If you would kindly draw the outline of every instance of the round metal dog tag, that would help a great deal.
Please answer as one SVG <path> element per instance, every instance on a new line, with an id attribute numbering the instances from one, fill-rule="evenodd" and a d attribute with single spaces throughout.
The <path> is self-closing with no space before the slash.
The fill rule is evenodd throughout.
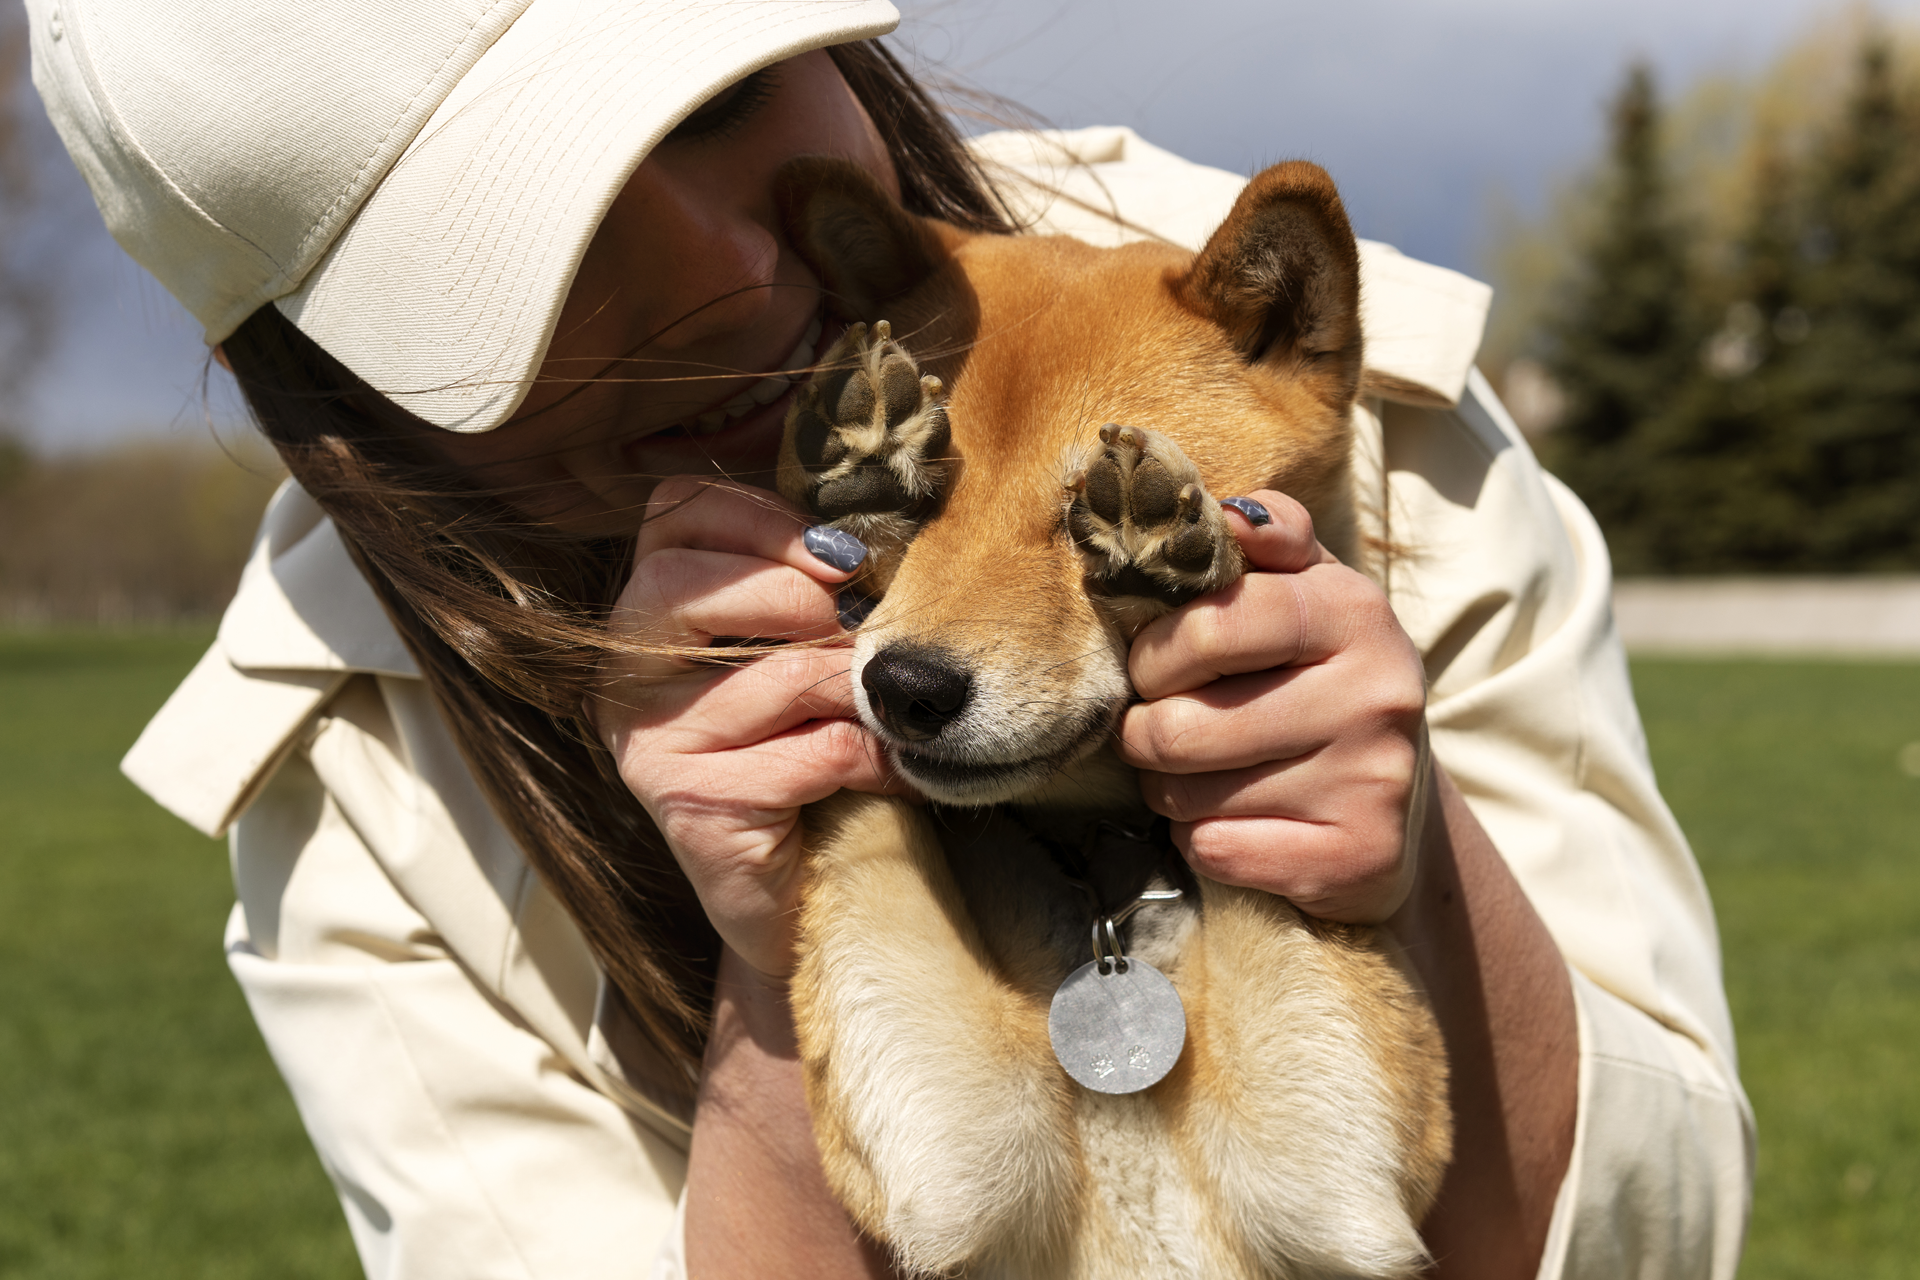
<path id="1" fill-rule="evenodd" d="M 1103 975 L 1097 962 L 1084 964 L 1065 979 L 1053 998 L 1049 1019 L 1051 1041 L 1058 1060 L 1072 1078 L 1089 1089 L 1110 1094 L 1127 1094 L 1153 1086 L 1171 1070 L 1183 1050 L 1186 1033 L 1184 1007 L 1172 983 L 1151 964 L 1129 957 Z"/>

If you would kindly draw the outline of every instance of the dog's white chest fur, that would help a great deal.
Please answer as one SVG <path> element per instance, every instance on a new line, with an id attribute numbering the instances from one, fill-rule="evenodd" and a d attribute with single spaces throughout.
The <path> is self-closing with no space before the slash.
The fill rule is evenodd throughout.
<path id="1" fill-rule="evenodd" d="M 1054 1058 L 1044 1022 L 1053 986 L 1083 958 L 1085 909 L 1038 850 L 984 830 L 970 849 L 949 854 L 922 812 L 880 798 L 840 796 L 826 806 L 804 921 L 809 949 L 795 988 L 817 1128 L 831 1175 L 857 1215 L 919 1271 L 1010 1277 L 1408 1276 L 1423 1263 L 1407 1169 L 1433 1177 L 1434 1115 L 1408 1115 L 1406 1097 L 1444 1088 L 1444 1069 L 1433 1027 L 1384 948 L 1355 932 L 1331 938 L 1275 898 L 1201 881 L 1199 897 L 1139 933 L 1133 952 L 1165 969 L 1188 1006 L 1189 1043 L 1172 1075 L 1145 1092 L 1111 1097 L 1073 1085 Z"/>

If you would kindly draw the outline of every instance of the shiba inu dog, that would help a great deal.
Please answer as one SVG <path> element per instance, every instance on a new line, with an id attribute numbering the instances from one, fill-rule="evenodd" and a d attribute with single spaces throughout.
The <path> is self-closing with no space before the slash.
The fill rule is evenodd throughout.
<path id="1" fill-rule="evenodd" d="M 1197 878 L 1170 848 L 1108 742 L 1128 700 L 1127 643 L 1153 617 L 1235 580 L 1245 568 L 1217 497 L 1271 485 L 1301 500 L 1326 546 L 1351 562 L 1356 540 L 1348 423 L 1362 374 L 1357 247 L 1332 182 L 1312 164 L 1282 164 L 1258 175 L 1199 255 L 1152 243 L 1100 250 L 1065 238 L 975 235 L 906 214 L 857 169 L 807 158 L 782 174 L 785 225 L 849 325 L 790 411 L 779 471 L 782 494 L 870 546 L 855 591 L 872 611 L 858 631 L 853 671 L 859 715 L 932 807 L 846 792 L 806 811 L 808 875 L 793 998 L 815 1129 L 830 1181 L 858 1223 L 915 1272 L 982 1277 L 1400 1277 L 1427 1261 L 1417 1230 L 1451 1154 L 1444 1051 L 1434 1021 L 1401 962 L 1374 930 L 1307 919 L 1282 899 Z M 1059 1030 L 1055 993 L 1087 965 L 1100 975 L 1158 970 L 1184 1009 L 1184 1044 L 1139 1041 L 1108 1052 Z M 1106 1080 L 1130 1069 L 1150 1086 L 1110 1093 Z"/>

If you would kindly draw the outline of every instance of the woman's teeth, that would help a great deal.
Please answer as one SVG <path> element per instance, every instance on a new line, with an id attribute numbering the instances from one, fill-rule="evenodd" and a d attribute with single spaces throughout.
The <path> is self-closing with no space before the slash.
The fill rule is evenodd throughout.
<path id="1" fill-rule="evenodd" d="M 822 332 L 822 322 L 817 316 L 809 326 L 801 341 L 782 363 L 778 371 L 762 378 L 723 404 L 696 417 L 690 427 L 696 434 L 709 435 L 716 434 L 728 424 L 754 409 L 772 403 L 788 392 L 795 380 L 794 374 L 812 365 L 815 359 L 815 349 Z"/>

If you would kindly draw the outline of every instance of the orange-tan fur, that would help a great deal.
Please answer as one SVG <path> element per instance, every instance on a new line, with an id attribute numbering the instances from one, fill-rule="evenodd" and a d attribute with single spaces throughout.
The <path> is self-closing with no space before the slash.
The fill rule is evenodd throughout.
<path id="1" fill-rule="evenodd" d="M 1067 743 L 1049 776 L 976 795 L 1008 809 L 929 813 L 898 800 L 845 793 L 807 811 L 809 867 L 794 1004 L 815 1127 L 829 1179 L 857 1221 L 913 1271 L 981 1277 L 1394 1277 L 1415 1275 L 1427 1261 L 1417 1233 L 1450 1155 L 1444 1052 L 1424 1000 L 1389 941 L 1371 929 L 1322 924 L 1268 895 L 1200 880 L 1200 900 L 1136 915 L 1129 950 L 1163 970 L 1179 989 L 1189 1018 L 1186 1050 L 1170 1076 L 1139 1094 L 1112 1097 L 1082 1089 L 1056 1063 L 1047 1033 L 1047 1006 L 1062 978 L 1085 959 L 1084 907 L 1013 819 L 1063 823 L 1141 812 L 1131 772 L 1092 740 Z M 882 559 L 884 597 L 858 636 L 855 668 L 888 643 L 926 641 L 967 664 L 992 712 L 981 751 L 1044 737 L 1077 710 L 1106 708 L 1106 730 L 1125 697 L 1126 643 L 1140 622 L 1101 596 L 1062 520 L 1064 486 L 1105 422 L 1144 426 L 1173 439 L 1215 496 L 1279 487 L 1307 505 L 1322 541 L 1343 557 L 1355 550 L 1348 419 L 1358 383 L 1357 263 L 1332 184 L 1312 166 L 1278 166 L 1254 185 L 1331 247 L 1278 341 L 1259 345 L 1272 317 L 1245 299 L 1236 247 L 1262 235 L 1259 203 L 1246 199 L 1200 257 L 1153 243 L 1103 251 L 1063 238 L 975 236 L 876 207 L 856 179 L 824 163 L 796 174 L 787 206 L 790 230 L 854 320 L 890 320 L 894 338 L 949 390 L 951 479 L 938 513 Z"/>

